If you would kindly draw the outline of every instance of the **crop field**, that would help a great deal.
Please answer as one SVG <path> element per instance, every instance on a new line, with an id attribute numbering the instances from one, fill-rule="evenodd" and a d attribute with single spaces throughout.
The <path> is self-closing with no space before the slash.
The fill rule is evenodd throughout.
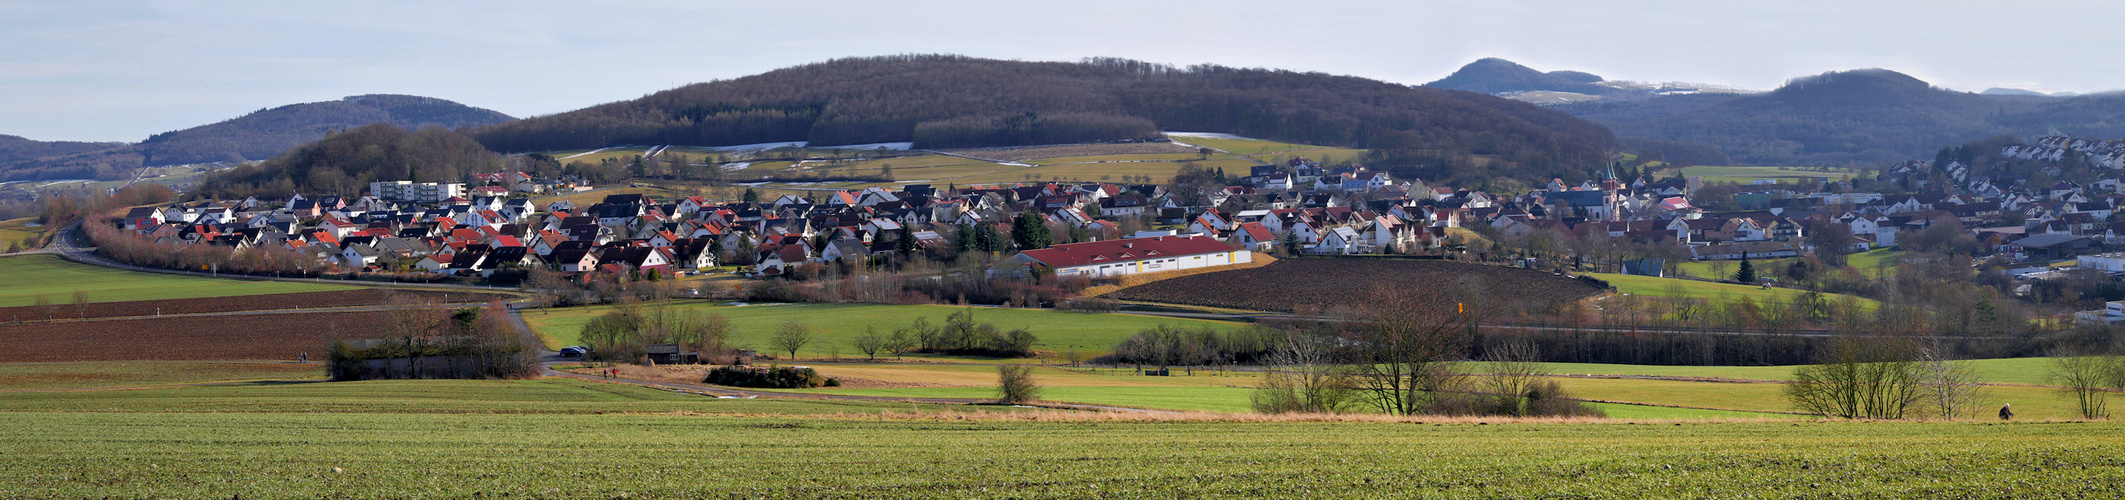
<path id="1" fill-rule="evenodd" d="M 1272 164 L 1280 164 L 1293 158 L 1304 157 L 1326 163 L 1342 163 L 1361 160 L 1368 150 L 1306 145 L 1254 139 L 1227 137 L 1172 136 L 1175 141 L 1222 150 Z"/>
<path id="2" fill-rule="evenodd" d="M 123 362 L 117 363 L 0 363 L 0 393 L 30 391 L 72 390 L 273 380 L 277 381 L 319 379 L 326 376 L 321 363 L 300 364 L 289 362 Z"/>
<path id="3" fill-rule="evenodd" d="M 1749 184 L 1758 180 L 1774 180 L 1781 183 L 1793 183 L 1802 178 L 1828 178 L 1834 181 L 1861 174 L 1872 174 L 1872 171 L 1861 169 L 1833 169 L 1829 171 L 1813 170 L 1792 167 L 1770 166 L 1693 166 L 1680 169 L 1683 176 L 1703 176 L 1705 182 L 1722 182 L 1742 184 Z"/>
<path id="4" fill-rule="evenodd" d="M 1540 271 L 1435 260 L 1362 259 L 1340 258 L 1284 259 L 1268 266 L 1186 276 L 1123 289 L 1110 295 L 1120 299 L 1262 311 L 1293 311 L 1300 306 L 1328 306 L 1364 303 L 1370 291 L 1349 283 L 1377 283 L 1428 291 L 1450 290 L 1459 282 L 1484 289 L 1485 295 L 1512 306 L 1539 308 L 1553 303 L 1578 300 L 1598 294 L 1600 290 L 1583 282 Z"/>
<path id="5" fill-rule="evenodd" d="M 1668 297 L 1684 297 L 1717 300 L 1747 298 L 1760 302 L 1788 303 L 1806 291 L 1786 288 L 1776 288 L 1764 289 L 1757 286 L 1644 276 L 1598 273 L 1587 274 L 1607 281 L 1621 293 L 1637 295 Z M 1879 306 L 1879 302 L 1873 299 L 1839 294 L 1824 294 L 1827 301 L 1838 302 L 1850 297 L 1866 309 L 1872 309 Z"/>
<path id="6" fill-rule="evenodd" d="M 586 207 L 601 202 L 609 195 L 628 194 L 643 194 L 660 200 L 671 199 L 685 196 L 679 192 L 658 187 L 632 187 L 623 185 L 612 187 L 601 187 L 589 191 L 558 194 L 537 197 L 532 199 L 533 203 L 543 210 L 546 205 L 559 201 L 568 201 L 580 207 Z"/>
<path id="7" fill-rule="evenodd" d="M 767 341 L 777 327 L 785 321 L 804 321 L 813 333 L 813 342 L 799 352 L 801 357 L 822 357 L 836 352 L 843 357 L 862 356 L 849 345 L 851 340 L 864 332 L 864 327 L 874 327 L 883 335 L 910 324 L 918 317 L 928 318 L 933 325 L 941 324 L 948 315 L 961 309 L 953 306 L 925 305 L 826 304 L 763 304 L 732 306 L 699 302 L 674 302 L 672 307 L 681 311 L 698 311 L 723 315 L 731 321 L 734 332 L 730 341 L 734 346 L 746 346 L 773 355 Z M 1223 328 L 1242 326 L 1236 323 L 1113 313 L 1094 313 L 985 307 L 972 309 L 977 323 L 991 323 L 1003 331 L 1023 327 L 1040 339 L 1033 347 L 1052 356 L 1075 350 L 1087 358 L 1108 352 L 1114 344 L 1142 330 L 1164 324 L 1180 327 L 1209 326 Z M 524 311 L 525 320 L 555 347 L 575 344 L 583 326 L 595 317 L 612 310 L 609 306 Z"/>
<path id="8" fill-rule="evenodd" d="M 0 324 L 0 336 L 9 348 L 0 361 L 15 362 L 63 362 L 159 360 L 195 361 L 204 360 L 293 360 L 306 352 L 312 359 L 322 359 L 331 340 L 343 338 L 375 338 L 369 326 L 381 323 L 383 312 L 319 312 L 286 314 L 183 316 L 161 318 L 40 323 Z"/>
<path id="9" fill-rule="evenodd" d="M 35 222 L 34 216 L 10 220 L 0 221 L 0 251 L 3 251 L 11 244 L 29 241 L 33 242 L 42 238 L 44 232 L 42 227 L 32 226 Z M 35 249 L 35 246 L 29 246 L 24 249 Z"/>
<path id="10" fill-rule="evenodd" d="M 2125 442 L 2114 439 L 2125 424 L 1760 422 L 1754 423 L 1472 423 L 1448 419 L 1425 423 L 1090 420 L 953 414 L 911 405 L 712 399 L 587 383 L 415 381 L 51 394 L 0 401 L 0 424 L 12 431 L 0 448 L 0 497 L 483 497 L 686 498 L 715 496 L 836 498 L 973 497 L 1574 497 L 1578 498 L 1775 497 L 2034 497 L 2109 498 L 2125 495 Z M 934 412 L 918 416 L 872 416 L 896 407 Z"/>
<path id="11" fill-rule="evenodd" d="M 514 296 L 491 293 L 397 290 L 363 288 L 329 292 L 297 292 L 266 295 L 237 300 L 222 298 L 175 299 L 111 302 L 96 302 L 96 294 L 91 294 L 88 307 L 74 307 L 71 295 L 53 297 L 52 319 L 114 318 L 244 311 L 307 309 L 388 305 L 394 300 L 411 300 L 429 303 L 463 303 L 471 307 L 488 300 L 508 300 Z M 0 320 L 44 320 L 45 310 L 35 306 L 0 308 Z"/>
<path id="12" fill-rule="evenodd" d="M 106 302 L 240 296 L 303 292 L 355 290 L 359 287 L 334 284 L 221 279 L 129 271 L 73 263 L 51 255 L 26 255 L 0 258 L 0 280 L 4 280 L 5 286 L 0 286 L 0 307 L 35 305 L 36 297 L 44 296 L 53 303 L 69 304 L 75 290 L 87 292 L 92 302 Z"/>

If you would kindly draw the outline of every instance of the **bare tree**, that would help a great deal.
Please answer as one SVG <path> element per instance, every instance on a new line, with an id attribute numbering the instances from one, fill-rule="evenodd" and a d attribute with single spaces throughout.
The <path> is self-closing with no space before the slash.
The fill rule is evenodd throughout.
<path id="1" fill-rule="evenodd" d="M 1494 399 L 1494 412 L 1502 415 L 1524 416 L 1529 414 L 1529 390 L 1539 378 L 1547 374 L 1547 370 L 1539 360 L 1537 349 L 1533 344 L 1525 342 L 1509 342 L 1488 348 L 1482 357 L 1483 365 L 1488 373 L 1483 375 L 1482 386 Z"/>
<path id="2" fill-rule="evenodd" d="M 2109 357 L 2074 351 L 2067 351 L 2052 356 L 2049 376 L 2052 382 L 2060 387 L 2061 393 L 2073 403 L 2082 419 L 2108 419 L 2107 403 L 2108 393 L 2105 388 L 2110 382 L 2113 361 Z"/>
<path id="3" fill-rule="evenodd" d="M 73 293 L 72 297 L 73 301 L 73 305 L 77 314 L 77 318 L 86 318 L 86 311 L 90 303 L 90 299 L 89 295 L 86 291 L 77 289 Z"/>
<path id="4" fill-rule="evenodd" d="M 1922 355 L 1921 374 L 1925 388 L 1926 408 L 1932 417 L 1945 420 L 1974 417 L 1986 403 L 1977 372 L 1967 362 L 1950 359 L 1946 347 L 1936 346 L 1924 351 Z"/>
<path id="5" fill-rule="evenodd" d="M 875 361 L 877 353 L 886 350 L 889 340 L 878 333 L 874 327 L 866 326 L 863 334 L 852 339 L 851 345 L 860 352 L 864 353 L 868 359 Z"/>
<path id="6" fill-rule="evenodd" d="M 788 352 L 792 360 L 796 359 L 799 350 L 811 342 L 811 332 L 807 324 L 792 320 L 783 322 L 771 338 L 769 343 L 779 351 Z"/>
<path id="7" fill-rule="evenodd" d="M 1005 364 L 998 366 L 999 382 L 999 403 L 1010 404 L 1020 404 L 1037 400 L 1042 390 L 1032 376 L 1033 366 Z"/>
<path id="8" fill-rule="evenodd" d="M 42 295 L 38 295 L 33 298 L 33 305 L 38 312 L 43 316 L 45 321 L 49 322 L 53 320 L 54 312 L 54 307 L 52 301 L 48 296 Z"/>
<path id="9" fill-rule="evenodd" d="M 1282 346 L 1271 356 L 1262 380 L 1250 398 L 1254 410 L 1263 413 L 1337 413 L 1345 410 L 1353 400 L 1352 382 L 1347 370 L 1336 363 L 1330 340 L 1301 332 L 1289 332 Z"/>
<path id="10" fill-rule="evenodd" d="M 1463 377 L 1453 363 L 1464 356 L 1469 334 L 1465 329 L 1464 316 L 1454 300 L 1443 294 L 1399 289 L 1382 285 L 1373 289 L 1368 300 L 1351 314 L 1348 335 L 1357 352 L 1355 381 L 1368 403 L 1381 412 L 1399 415 L 1410 415 L 1434 411 L 1447 411 L 1437 404 L 1460 390 Z"/>
<path id="11" fill-rule="evenodd" d="M 911 333 L 909 328 L 901 328 L 894 331 L 886 340 L 886 350 L 890 352 L 897 358 L 913 350 L 919 346 L 919 338 Z"/>
<path id="12" fill-rule="evenodd" d="M 1819 364 L 1801 367 L 1795 371 L 1794 379 L 1785 387 L 1786 396 L 1799 411 L 1826 416 L 1874 419 L 1901 419 L 1927 395 L 1923 389 L 1924 375 L 1916 359 L 1916 350 L 1908 340 L 1899 338 L 1846 336 L 1833 340 L 1826 348 Z"/>

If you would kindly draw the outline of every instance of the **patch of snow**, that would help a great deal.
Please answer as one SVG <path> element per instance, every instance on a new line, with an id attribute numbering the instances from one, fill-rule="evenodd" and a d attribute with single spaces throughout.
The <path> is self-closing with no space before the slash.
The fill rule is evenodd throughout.
<path id="1" fill-rule="evenodd" d="M 751 166 L 753 162 L 735 162 L 721 165 L 721 168 L 726 171 L 741 171 Z"/>
<path id="2" fill-rule="evenodd" d="M 1191 137 L 1221 139 L 1246 140 L 1253 140 L 1248 138 L 1231 134 L 1219 133 L 1197 132 L 1182 132 L 1168 131 L 1162 133 L 1168 136 L 1183 137 Z"/>
<path id="3" fill-rule="evenodd" d="M 705 147 L 701 148 L 720 151 L 736 151 L 765 150 L 788 147 L 802 147 L 806 145 L 807 141 L 793 141 L 791 142 L 780 142 L 725 146 Z"/>
<path id="4" fill-rule="evenodd" d="M 613 148 L 601 148 L 587 152 L 569 156 L 559 159 L 564 160 L 584 156 L 602 152 Z"/>
<path id="5" fill-rule="evenodd" d="M 1009 166 L 1030 167 L 1035 166 L 1030 164 L 1017 162 L 1000 162 L 997 164 Z"/>
<path id="6" fill-rule="evenodd" d="M 912 142 L 888 142 L 886 143 L 878 143 L 847 145 L 829 146 L 813 146 L 814 148 L 823 149 L 856 149 L 873 150 L 882 148 L 890 150 L 896 150 L 903 151 L 912 149 Z"/>

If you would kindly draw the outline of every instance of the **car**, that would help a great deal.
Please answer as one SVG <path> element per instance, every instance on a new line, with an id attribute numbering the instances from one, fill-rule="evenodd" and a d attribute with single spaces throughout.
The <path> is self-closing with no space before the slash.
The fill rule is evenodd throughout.
<path id="1" fill-rule="evenodd" d="M 559 355 L 563 357 L 581 357 L 587 355 L 590 350 L 584 346 L 570 346 L 559 349 Z"/>

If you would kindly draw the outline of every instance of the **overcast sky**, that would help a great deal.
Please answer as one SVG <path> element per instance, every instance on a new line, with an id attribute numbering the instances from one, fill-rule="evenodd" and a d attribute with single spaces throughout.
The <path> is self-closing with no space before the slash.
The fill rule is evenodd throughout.
<path id="1" fill-rule="evenodd" d="M 150 134 L 210 123 L 268 107 L 371 93 L 398 93 L 444 98 L 521 117 L 562 112 L 690 83 L 735 77 L 837 57 L 907 53 L 952 53 L 1005 59 L 1060 60 L 1114 56 L 1181 65 L 1203 63 L 1327 72 L 1417 85 L 1442 77 L 1477 57 L 1499 56 L 1543 70 L 1572 69 L 1621 80 L 1701 82 L 1770 90 L 1789 78 L 1834 70 L 1880 67 L 1909 73 L 1939 86 L 1968 91 L 1999 87 L 2086 92 L 2125 88 L 2125 4 L 2115 0 L 2043 2 L 1788 0 L 1778 2 L 1666 1 L 1450 1 L 1309 2 L 1207 1 L 908 2 L 787 0 L 582 2 L 541 0 L 396 2 L 0 0 L 0 133 L 46 140 L 140 141 Z"/>

